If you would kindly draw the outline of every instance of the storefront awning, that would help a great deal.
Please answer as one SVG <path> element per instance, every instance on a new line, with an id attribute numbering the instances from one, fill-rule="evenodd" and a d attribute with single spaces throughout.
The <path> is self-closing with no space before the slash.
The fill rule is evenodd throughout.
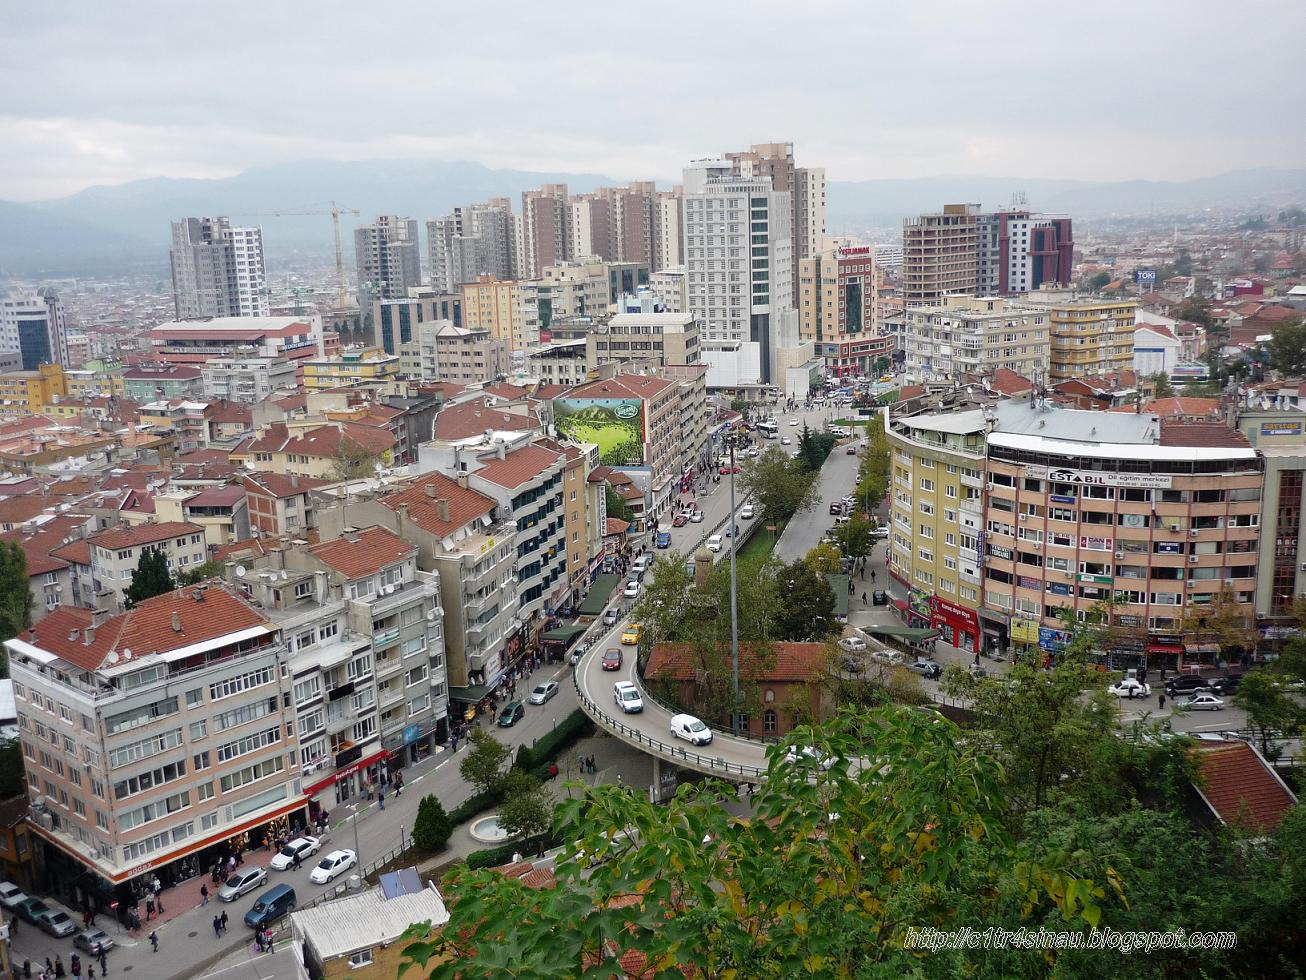
<path id="1" fill-rule="evenodd" d="M 826 578 L 835 596 L 835 615 L 840 616 L 847 616 L 849 611 L 848 590 L 849 576 L 844 574 L 828 574 Z"/>
<path id="2" fill-rule="evenodd" d="M 449 687 L 449 694 L 450 699 L 461 703 L 476 704 L 489 695 L 492 689 L 486 685 L 471 685 L 464 687 Z"/>
<path id="3" fill-rule="evenodd" d="M 1191 654 L 1216 654 L 1220 653 L 1222 647 L 1217 643 L 1184 643 L 1184 651 Z"/>
<path id="4" fill-rule="evenodd" d="M 1168 654 L 1182 654 L 1184 651 L 1184 647 L 1180 645 L 1162 644 L 1151 644 L 1149 643 L 1146 648 L 1147 653 Z"/>
<path id="5" fill-rule="evenodd" d="M 871 625 L 862 628 L 865 632 L 875 635 L 899 638 L 911 642 L 918 642 L 933 638 L 939 635 L 939 629 L 917 628 L 893 625 L 882 626 L 878 625 Z"/>
<path id="6" fill-rule="evenodd" d="M 543 632 L 540 639 L 545 642 L 551 642 L 565 644 L 569 644 L 585 632 L 587 627 L 583 625 L 575 625 L 550 629 Z"/>
<path id="7" fill-rule="evenodd" d="M 903 599 L 895 599 L 892 600 L 892 605 L 897 609 L 904 612 L 908 611 L 908 602 Z"/>
<path id="8" fill-rule="evenodd" d="M 591 586 L 589 592 L 579 608 L 578 615 L 583 616 L 599 616 L 611 597 L 612 592 L 620 582 L 620 576 L 609 574 L 597 576 Z"/>

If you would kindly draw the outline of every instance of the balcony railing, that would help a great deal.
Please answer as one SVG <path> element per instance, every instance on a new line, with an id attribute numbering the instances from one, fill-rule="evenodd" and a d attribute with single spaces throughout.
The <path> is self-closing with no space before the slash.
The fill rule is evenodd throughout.
<path id="1" fill-rule="evenodd" d="M 400 637 L 400 627 L 393 627 L 373 634 L 373 645 L 374 649 L 380 649 L 398 641 Z"/>

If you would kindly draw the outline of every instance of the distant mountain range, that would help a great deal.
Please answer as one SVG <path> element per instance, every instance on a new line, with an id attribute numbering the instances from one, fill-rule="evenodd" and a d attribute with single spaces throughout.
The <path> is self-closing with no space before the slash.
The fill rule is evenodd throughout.
<path id="1" fill-rule="evenodd" d="M 332 247 L 330 220 L 325 216 L 273 216 L 259 212 L 324 208 L 332 201 L 361 211 L 361 216 L 342 218 L 346 252 L 352 263 L 352 226 L 384 212 L 424 219 L 498 195 L 518 200 L 521 192 L 547 182 L 565 182 L 576 193 L 620 182 L 598 174 L 539 173 L 488 168 L 478 163 L 382 160 L 354 162 L 309 161 L 251 170 L 222 180 L 151 178 L 109 187 L 94 187 L 64 198 L 26 204 L 0 201 L 0 274 L 36 276 L 108 274 L 134 268 L 166 269 L 170 221 L 190 215 L 228 214 L 238 223 L 263 224 L 270 265 L 301 255 L 329 255 Z M 1015 194 L 1023 194 L 1031 208 L 1085 218 L 1197 213 L 1208 207 L 1270 210 L 1306 200 L 1306 169 L 1258 169 L 1187 181 L 1133 181 L 1110 183 L 1022 178 L 950 177 L 831 182 L 828 188 L 828 227 L 833 234 L 893 225 L 905 216 L 937 209 L 946 203 L 977 202 L 988 208 L 1010 204 Z"/>

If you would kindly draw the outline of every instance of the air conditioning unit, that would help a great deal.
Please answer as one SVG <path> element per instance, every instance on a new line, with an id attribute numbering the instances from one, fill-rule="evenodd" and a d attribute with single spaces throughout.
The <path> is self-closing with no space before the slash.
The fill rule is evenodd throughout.
<path id="1" fill-rule="evenodd" d="M 1026 522 L 1028 518 L 1028 515 L 1023 513 L 1019 515 L 1019 522 Z"/>
<path id="2" fill-rule="evenodd" d="M 1190 537 L 1197 537 L 1199 534 L 1199 528 L 1191 528 L 1190 531 Z"/>
<path id="3" fill-rule="evenodd" d="M 1232 587 L 1234 584 L 1234 580 L 1230 578 L 1223 579 L 1225 587 Z"/>
<path id="4" fill-rule="evenodd" d="M 1123 560 L 1125 556 L 1124 551 L 1120 550 L 1115 552 L 1115 556 L 1116 560 Z"/>
<path id="5" fill-rule="evenodd" d="M 1189 555 L 1188 559 L 1190 563 L 1197 563 L 1199 559 L 1199 555 L 1193 554 Z"/>
<path id="6" fill-rule="evenodd" d="M 1301 570 L 1306 571 L 1306 562 L 1302 562 L 1300 566 Z"/>
<path id="7" fill-rule="evenodd" d="M 1178 532 L 1182 530 L 1181 524 L 1176 523 L 1172 523 L 1170 526 L 1170 530 L 1173 532 Z"/>

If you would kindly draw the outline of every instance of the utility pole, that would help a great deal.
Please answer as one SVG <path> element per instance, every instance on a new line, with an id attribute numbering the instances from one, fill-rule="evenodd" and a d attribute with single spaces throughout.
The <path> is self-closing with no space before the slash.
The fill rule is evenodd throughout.
<path id="1" fill-rule="evenodd" d="M 738 702 L 739 696 L 739 653 L 738 642 L 736 554 L 737 546 L 735 480 L 735 441 L 733 437 L 727 436 L 730 449 L 730 468 L 729 487 L 730 497 L 729 526 L 731 544 L 730 549 L 730 603 L 731 625 L 731 663 L 732 703 L 731 730 L 734 735 L 738 736 L 739 722 Z"/>

